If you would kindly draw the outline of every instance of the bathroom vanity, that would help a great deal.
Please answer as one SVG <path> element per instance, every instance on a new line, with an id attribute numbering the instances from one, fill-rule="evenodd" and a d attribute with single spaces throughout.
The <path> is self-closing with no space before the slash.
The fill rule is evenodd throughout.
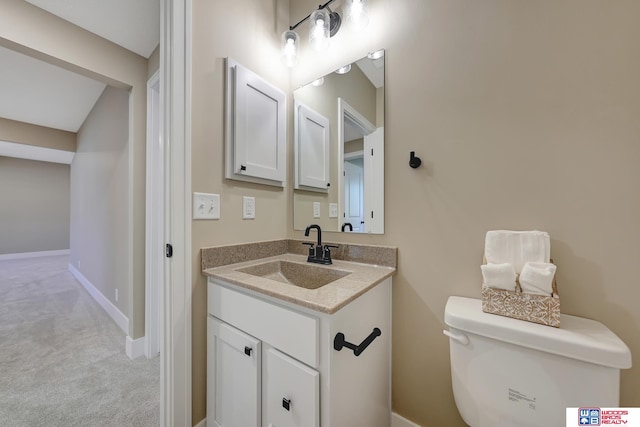
<path id="1" fill-rule="evenodd" d="M 274 256 L 202 270 L 208 277 L 207 408 L 207 426 L 322 427 L 361 426 L 390 426 L 391 406 L 391 277 L 396 268 L 337 260 L 329 267 L 307 263 L 304 255 L 286 253 Z"/>

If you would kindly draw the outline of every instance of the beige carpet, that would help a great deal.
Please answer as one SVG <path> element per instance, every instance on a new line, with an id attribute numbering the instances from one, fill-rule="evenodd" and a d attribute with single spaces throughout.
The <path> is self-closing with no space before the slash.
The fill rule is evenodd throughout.
<path id="1" fill-rule="evenodd" d="M 59 256 L 6 261 L 0 261 L 0 425 L 14 427 L 69 426 L 159 426 L 159 357 L 149 360 L 143 357 L 131 361 L 124 353 L 125 335 L 68 271 L 68 256 Z"/>

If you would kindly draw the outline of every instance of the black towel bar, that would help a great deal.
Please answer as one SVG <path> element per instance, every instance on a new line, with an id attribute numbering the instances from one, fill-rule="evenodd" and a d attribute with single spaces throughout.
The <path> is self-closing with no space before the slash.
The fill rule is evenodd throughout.
<path id="1" fill-rule="evenodd" d="M 377 337 L 381 335 L 381 329 L 375 327 L 372 332 L 361 344 L 357 345 L 346 341 L 344 333 L 337 333 L 334 339 L 334 349 L 339 352 L 344 346 L 352 350 L 353 350 L 355 356 L 359 356 L 375 339 Z"/>

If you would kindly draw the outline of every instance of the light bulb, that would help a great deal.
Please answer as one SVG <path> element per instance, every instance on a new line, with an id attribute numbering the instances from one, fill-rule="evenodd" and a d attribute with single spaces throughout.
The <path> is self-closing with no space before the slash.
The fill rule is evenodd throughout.
<path id="1" fill-rule="evenodd" d="M 368 58 L 372 60 L 376 60 L 381 58 L 384 57 L 384 49 L 381 49 L 376 51 L 370 52 L 367 56 Z"/>
<path id="2" fill-rule="evenodd" d="M 344 74 L 348 73 L 351 69 L 351 64 L 348 64 L 335 70 L 335 73 L 340 74 Z"/>
<path id="3" fill-rule="evenodd" d="M 311 22 L 309 36 L 310 43 L 315 50 L 320 51 L 327 50 L 329 43 L 329 15 L 327 11 L 323 9 L 320 9 L 315 11 L 311 14 L 310 21 Z"/>
<path id="4" fill-rule="evenodd" d="M 297 61 L 297 52 L 298 50 L 297 45 L 298 35 L 293 31 L 286 31 L 282 36 L 282 44 L 281 53 L 282 59 L 286 66 L 293 67 Z"/>
<path id="5" fill-rule="evenodd" d="M 362 29 L 368 25 L 369 19 L 367 11 L 367 0 L 348 0 L 347 5 L 347 18 L 351 23 L 354 30 L 358 31 Z"/>

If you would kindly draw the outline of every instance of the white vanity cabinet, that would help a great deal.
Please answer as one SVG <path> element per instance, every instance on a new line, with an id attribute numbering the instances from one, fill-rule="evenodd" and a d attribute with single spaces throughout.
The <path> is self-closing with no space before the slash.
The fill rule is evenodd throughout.
<path id="1" fill-rule="evenodd" d="M 334 313 L 323 313 L 209 277 L 208 285 L 207 422 L 208 427 L 339 427 L 350 426 L 389 427 L 391 413 L 390 384 L 391 368 L 391 277 L 386 279 Z M 377 327 L 381 332 L 358 357 L 350 348 L 334 349 L 335 336 L 343 333 L 346 340 L 357 345 L 363 342 Z"/>

